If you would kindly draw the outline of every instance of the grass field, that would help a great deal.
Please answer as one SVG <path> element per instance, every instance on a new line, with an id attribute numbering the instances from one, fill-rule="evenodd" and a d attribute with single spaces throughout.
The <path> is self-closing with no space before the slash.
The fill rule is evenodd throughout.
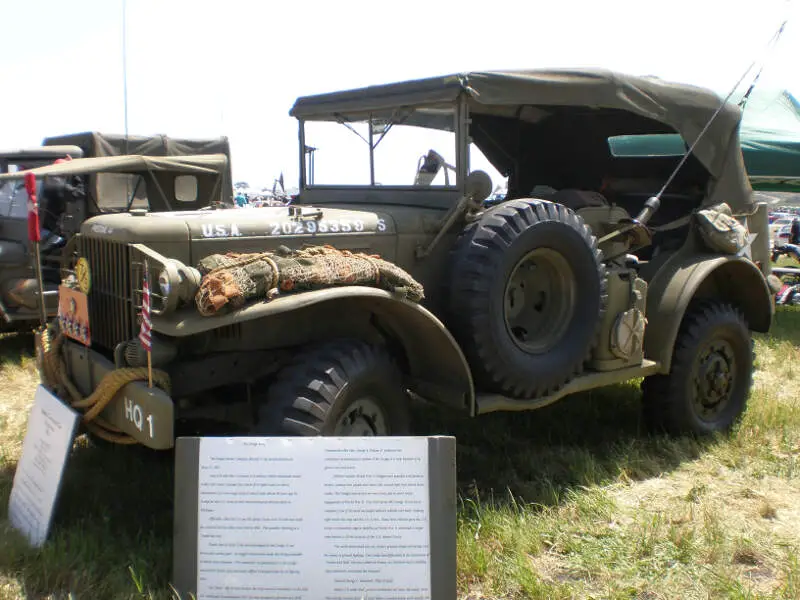
<path id="1" fill-rule="evenodd" d="M 458 542 L 458 577 L 461 599 L 528 598 L 800 598 L 800 310 L 780 310 L 770 336 L 757 337 L 757 374 L 748 411 L 735 435 L 705 442 L 645 435 L 640 422 L 637 382 L 568 399 L 533 414 L 496 414 L 460 424 L 431 419 L 419 431 L 457 434 L 460 499 Z M 170 598 L 172 469 L 170 455 L 156 457 L 124 447 L 100 450 L 79 437 L 67 471 L 50 543 L 40 551 L 30 550 L 7 524 L 7 501 L 36 381 L 29 336 L 0 338 L 0 600 L 27 598 L 127 598 Z"/>

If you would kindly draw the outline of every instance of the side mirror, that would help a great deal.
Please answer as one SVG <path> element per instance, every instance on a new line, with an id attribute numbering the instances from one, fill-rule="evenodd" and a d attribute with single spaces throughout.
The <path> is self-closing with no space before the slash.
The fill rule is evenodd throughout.
<path id="1" fill-rule="evenodd" d="M 491 193 L 493 188 L 491 178 L 485 171 L 479 170 L 475 170 L 468 175 L 465 182 L 465 194 L 472 205 L 480 205 Z"/>

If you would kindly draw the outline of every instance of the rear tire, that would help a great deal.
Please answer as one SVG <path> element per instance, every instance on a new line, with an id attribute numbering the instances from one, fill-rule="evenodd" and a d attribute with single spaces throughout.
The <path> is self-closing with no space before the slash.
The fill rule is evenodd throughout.
<path id="1" fill-rule="evenodd" d="M 656 375 L 645 378 L 642 384 L 644 419 L 651 428 L 677 435 L 691 434 L 700 436 L 729 431 L 740 419 L 745 411 L 751 386 L 754 355 L 749 327 L 742 313 L 730 304 L 718 302 L 703 302 L 686 311 L 675 344 L 670 372 L 665 375 Z"/>
<path id="2" fill-rule="evenodd" d="M 597 342 L 600 322 L 606 306 L 606 272 L 597 242 L 590 229 L 578 215 L 562 205 L 542 200 L 520 199 L 505 202 L 487 211 L 480 220 L 468 226 L 455 244 L 450 279 L 449 325 L 465 354 L 479 388 L 518 398 L 540 397 L 556 391 L 581 371 Z"/>
<path id="3" fill-rule="evenodd" d="M 404 387 L 402 374 L 385 349 L 356 340 L 331 342 L 311 347 L 281 371 L 263 398 L 258 400 L 256 432 L 263 435 L 309 436 L 390 436 L 406 435 L 410 428 L 410 403 Z"/>

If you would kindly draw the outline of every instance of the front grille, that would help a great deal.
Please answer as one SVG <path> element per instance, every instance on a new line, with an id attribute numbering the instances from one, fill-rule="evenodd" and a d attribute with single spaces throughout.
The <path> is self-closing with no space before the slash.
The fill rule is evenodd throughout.
<path id="1" fill-rule="evenodd" d="M 80 254 L 88 260 L 91 277 L 91 287 L 88 299 L 92 344 L 108 350 L 113 350 L 118 343 L 136 337 L 138 327 L 138 305 L 137 298 L 140 286 L 134 286 L 131 257 L 132 250 L 127 244 L 115 241 L 81 236 L 80 245 Z"/>

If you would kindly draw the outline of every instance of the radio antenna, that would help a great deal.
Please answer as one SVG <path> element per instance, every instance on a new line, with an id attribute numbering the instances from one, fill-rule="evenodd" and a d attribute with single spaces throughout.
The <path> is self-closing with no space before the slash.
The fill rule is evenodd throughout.
<path id="1" fill-rule="evenodd" d="M 739 106 L 744 110 L 747 102 L 758 81 L 765 66 L 766 59 L 762 64 L 748 89 L 739 102 Z M 778 39 L 782 33 L 789 19 L 786 19 L 781 25 L 777 33 L 773 37 L 768 46 L 767 54 L 772 52 L 777 44 Z"/>
<path id="2" fill-rule="evenodd" d="M 644 225 L 649 220 L 658 208 L 660 204 L 660 199 L 694 150 L 694 149 L 711 125 L 747 76 L 757 64 L 758 60 L 754 60 L 743 74 L 711 117 L 690 146 L 684 154 L 681 160 L 657 194 L 648 200 L 640 216 L 637 220 Z M 767 46 L 768 52 L 782 34 L 788 19 L 783 21 L 779 28 L 770 40 Z M 763 68 L 763 64 L 745 95 L 750 94 Z M 650 211 L 651 204 L 655 204 Z"/>
<path id="3" fill-rule="evenodd" d="M 681 160 L 656 196 L 659 199 L 671 183 L 690 155 L 699 141 L 739 87 L 747 75 L 756 65 L 758 61 L 754 60 L 740 78 L 731 90 L 690 146 L 683 156 Z M 777 31 L 770 40 L 767 46 L 767 53 L 771 50 L 783 32 L 788 19 L 782 23 Z M 740 107 L 752 91 L 764 67 L 763 63 L 751 85 L 740 102 Z"/>
<path id="4" fill-rule="evenodd" d="M 125 150 L 125 154 L 128 154 L 128 101 L 127 78 L 127 38 L 126 15 L 126 0 L 122 0 L 122 59 L 123 81 L 123 98 L 124 120 Z"/>
<path id="5" fill-rule="evenodd" d="M 604 243 L 636 228 L 643 228 L 659 208 L 662 196 L 665 192 L 707 131 L 733 95 L 758 62 L 757 58 L 748 67 L 707 122 L 688 149 L 686 150 L 678 164 L 656 195 L 649 198 L 638 216 L 625 226 L 608 234 L 597 241 Z M 777 41 L 783 32 L 788 21 L 788 17 L 782 23 L 770 40 L 767 46 L 768 52 Z M 761 71 L 758 74 L 745 95 L 749 95 Z"/>

